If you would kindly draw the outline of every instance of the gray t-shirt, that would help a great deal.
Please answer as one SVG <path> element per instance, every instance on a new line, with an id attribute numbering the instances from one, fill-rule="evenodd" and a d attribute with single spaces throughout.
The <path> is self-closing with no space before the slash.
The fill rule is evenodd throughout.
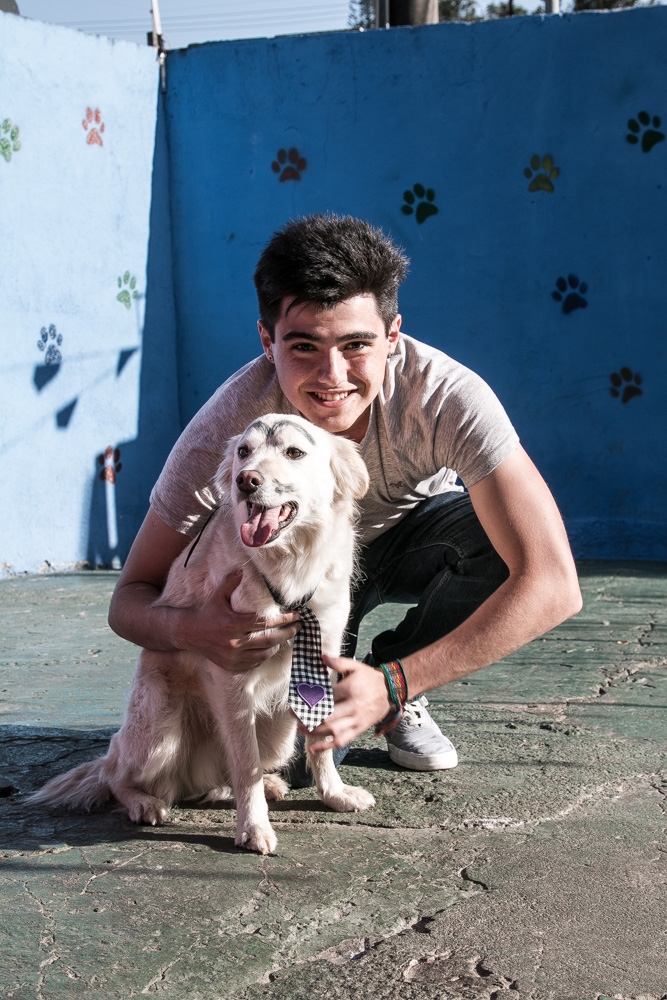
<path id="1" fill-rule="evenodd" d="M 372 482 L 367 496 L 360 502 L 360 540 L 365 544 L 393 526 L 405 513 L 429 496 L 463 488 L 456 478 L 469 488 L 495 469 L 516 447 L 519 439 L 496 395 L 478 375 L 439 351 L 401 333 L 395 353 L 389 358 L 383 386 L 372 406 L 371 420 L 360 448 Z M 268 412 L 297 413 L 280 389 L 274 368 L 263 354 L 229 378 L 193 418 L 174 446 L 150 498 L 152 508 L 169 527 L 193 537 L 219 501 L 210 483 L 224 452 L 227 439 L 243 430 L 252 420 Z"/>

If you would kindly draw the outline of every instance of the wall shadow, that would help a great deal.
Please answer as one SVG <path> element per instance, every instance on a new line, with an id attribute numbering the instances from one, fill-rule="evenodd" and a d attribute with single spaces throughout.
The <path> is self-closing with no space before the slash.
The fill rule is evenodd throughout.
<path id="1" fill-rule="evenodd" d="M 116 476 L 114 490 L 115 510 L 111 512 L 116 531 L 109 531 L 108 484 L 97 456 L 91 456 L 92 476 L 87 549 L 87 559 L 92 566 L 117 566 L 123 563 L 148 509 L 150 492 L 174 443 L 182 430 L 178 410 L 178 378 L 176 358 L 176 318 L 172 278 L 172 242 L 169 191 L 169 166 L 165 116 L 165 96 L 160 92 L 158 102 L 152 180 L 144 326 L 143 330 L 137 435 L 133 440 L 112 443 L 122 465 Z M 120 375 L 132 352 L 120 351 L 115 376 Z"/>

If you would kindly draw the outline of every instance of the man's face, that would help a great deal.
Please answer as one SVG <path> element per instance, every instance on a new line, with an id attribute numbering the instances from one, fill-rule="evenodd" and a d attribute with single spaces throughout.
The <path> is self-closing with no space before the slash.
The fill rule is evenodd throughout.
<path id="1" fill-rule="evenodd" d="M 287 398 L 303 417 L 319 427 L 357 442 L 361 441 L 367 430 L 371 404 L 377 395 L 383 382 L 387 358 L 395 349 L 401 322 L 400 314 L 396 316 L 387 335 L 373 294 L 355 296 L 327 310 L 315 303 L 305 303 L 285 312 L 291 300 L 285 298 L 281 314 L 275 325 L 274 343 L 260 320 L 258 327 L 266 355 L 273 358 L 279 383 Z"/>

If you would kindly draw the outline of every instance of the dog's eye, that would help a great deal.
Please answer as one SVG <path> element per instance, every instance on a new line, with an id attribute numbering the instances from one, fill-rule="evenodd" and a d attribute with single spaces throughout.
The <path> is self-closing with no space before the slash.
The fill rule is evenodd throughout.
<path id="1" fill-rule="evenodd" d="M 299 449 L 295 447 L 290 447 L 286 449 L 286 455 L 291 459 L 295 460 L 301 458 L 305 453 Z"/>
<path id="2" fill-rule="evenodd" d="M 248 447 L 244 445 L 238 447 L 237 452 L 238 457 L 243 459 L 247 457 L 249 453 Z"/>

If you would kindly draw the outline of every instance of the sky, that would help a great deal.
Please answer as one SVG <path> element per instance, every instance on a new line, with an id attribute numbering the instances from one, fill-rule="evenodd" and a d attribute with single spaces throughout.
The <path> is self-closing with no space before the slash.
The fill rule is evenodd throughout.
<path id="1" fill-rule="evenodd" d="M 294 33 L 339 30 L 346 28 L 349 8 L 349 0 L 158 0 L 167 48 L 181 48 L 193 43 L 215 40 L 277 35 Z M 146 34 L 152 27 L 151 0 L 16 0 L 21 15 L 67 26 L 96 34 L 105 34 L 146 45 Z"/>
<path id="2" fill-rule="evenodd" d="M 348 27 L 349 0 L 158 0 L 166 48 L 183 48 L 190 44 L 208 41 L 324 31 L 342 30 Z M 16 0 L 21 15 L 67 26 L 95 34 L 105 34 L 146 45 L 146 34 L 152 27 L 151 0 Z M 543 6 L 539 0 L 518 0 L 529 11 Z"/>

